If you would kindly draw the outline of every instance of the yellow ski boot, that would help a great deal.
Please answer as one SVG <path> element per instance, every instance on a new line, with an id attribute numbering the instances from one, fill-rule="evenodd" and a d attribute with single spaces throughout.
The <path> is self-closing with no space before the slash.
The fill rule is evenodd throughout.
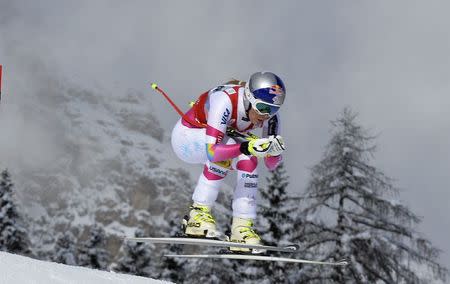
<path id="1" fill-rule="evenodd" d="M 243 243 L 253 245 L 261 245 L 261 239 L 259 235 L 258 235 L 253 228 L 253 219 L 248 219 L 236 217 L 233 217 L 231 232 L 230 241 L 232 242 Z M 252 253 L 257 254 L 265 251 L 254 249 L 241 248 L 233 247 L 229 247 L 232 252 Z"/>
<path id="2" fill-rule="evenodd" d="M 216 228 L 216 222 L 214 218 L 211 214 L 211 208 L 210 206 L 194 203 L 190 208 L 189 216 L 184 220 L 185 234 L 190 237 L 213 238 L 218 238 L 219 234 Z"/>

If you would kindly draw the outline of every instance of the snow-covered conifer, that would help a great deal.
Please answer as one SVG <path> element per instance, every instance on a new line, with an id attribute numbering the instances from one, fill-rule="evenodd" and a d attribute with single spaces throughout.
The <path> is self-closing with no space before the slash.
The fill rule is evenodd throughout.
<path id="1" fill-rule="evenodd" d="M 184 265 L 187 261 L 183 259 L 173 258 L 162 258 L 158 269 L 160 273 L 158 279 L 169 281 L 176 283 L 182 283 L 185 276 Z M 181 254 L 183 250 L 182 245 L 172 245 L 168 246 L 165 246 L 161 252 L 161 256 L 168 254 Z M 181 226 L 177 226 L 176 222 L 172 219 L 169 224 L 171 230 L 169 236 L 173 237 L 178 235 L 182 233 Z"/>
<path id="2" fill-rule="evenodd" d="M 55 254 L 53 255 L 52 260 L 59 263 L 70 265 L 78 265 L 77 254 L 76 243 L 76 239 L 72 233 L 68 229 L 58 237 L 55 246 L 54 250 Z"/>
<path id="3" fill-rule="evenodd" d="M 102 270 L 107 270 L 108 266 L 110 262 L 110 255 L 106 248 L 106 236 L 105 232 L 103 228 L 95 224 L 91 229 L 89 237 L 86 241 L 82 243 L 78 253 L 78 265 Z"/>
<path id="4" fill-rule="evenodd" d="M 268 245 L 277 245 L 288 244 L 291 242 L 290 237 L 293 229 L 292 225 L 293 219 L 293 212 L 299 208 L 294 207 L 292 197 L 287 193 L 288 180 L 289 178 L 282 163 L 281 165 L 274 170 L 267 179 L 267 188 L 260 191 L 261 197 L 261 204 L 258 209 L 259 224 L 260 232 L 263 239 Z"/>
<path id="5" fill-rule="evenodd" d="M 267 187 L 260 190 L 261 198 L 261 204 L 258 209 L 258 228 L 264 243 L 275 246 L 292 244 L 292 233 L 295 228 L 293 226 L 295 212 L 298 208 L 295 203 L 291 195 L 287 191 L 289 177 L 282 163 L 267 177 Z M 286 282 L 286 277 L 288 273 L 295 265 L 278 262 L 258 262 L 257 266 L 264 268 L 259 273 L 259 278 L 264 277 L 269 278 L 272 283 L 281 283 Z M 272 255 L 285 256 L 279 252 Z M 267 271 L 270 271 L 270 275 L 267 275 Z"/>
<path id="6" fill-rule="evenodd" d="M 345 268 L 335 267 L 304 266 L 297 277 L 306 283 L 433 283 L 438 279 L 444 279 L 447 273 L 446 269 L 437 262 L 438 250 L 434 247 L 415 230 L 421 219 L 398 201 L 398 191 L 393 185 L 392 180 L 369 163 L 374 154 L 373 137 L 355 122 L 356 115 L 347 107 L 338 119 L 332 123 L 332 137 L 320 162 L 312 168 L 310 181 L 303 199 L 303 210 L 295 226 L 302 229 L 295 237 L 301 244 L 305 258 L 313 258 L 321 260 L 337 260 L 341 258 L 349 258 L 351 264 Z M 428 274 L 422 272 L 427 269 Z"/>
<path id="7" fill-rule="evenodd" d="M 1 173 L 0 180 L 0 250 L 20 254 L 26 255 L 30 254 L 30 244 L 25 227 L 22 224 L 22 220 L 14 198 L 13 188 L 14 188 L 9 172 L 5 170 Z"/>
<path id="8" fill-rule="evenodd" d="M 149 244 L 144 243 L 132 242 L 124 242 L 123 247 L 123 256 L 118 260 L 117 264 L 113 265 L 112 269 L 117 272 L 129 274 L 146 277 L 157 277 L 157 272 L 154 267 L 155 266 L 153 262 L 154 256 Z M 142 228 L 138 228 L 135 233 L 135 237 L 145 237 L 146 235 Z"/>

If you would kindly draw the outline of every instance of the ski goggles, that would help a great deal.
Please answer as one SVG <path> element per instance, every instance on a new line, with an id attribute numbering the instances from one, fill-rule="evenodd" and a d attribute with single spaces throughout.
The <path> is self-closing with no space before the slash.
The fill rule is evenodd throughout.
<path id="1" fill-rule="evenodd" d="M 245 88 L 245 95 L 254 110 L 260 115 L 264 116 L 268 116 L 270 117 L 274 115 L 279 111 L 280 107 L 280 105 L 272 104 L 255 97 L 254 96 L 249 89 L 247 84 Z"/>
<path id="2" fill-rule="evenodd" d="M 279 105 L 271 104 L 264 101 L 260 99 L 253 97 L 253 95 L 252 95 L 247 96 L 247 97 L 252 107 L 259 115 L 268 116 L 272 116 L 276 114 L 279 111 L 280 107 Z"/>
<path id="3" fill-rule="evenodd" d="M 258 114 L 263 115 L 267 115 L 272 116 L 276 114 L 279 111 L 280 107 L 280 106 L 269 104 L 260 100 L 256 99 L 254 104 L 253 102 L 252 105 L 253 108 Z"/>

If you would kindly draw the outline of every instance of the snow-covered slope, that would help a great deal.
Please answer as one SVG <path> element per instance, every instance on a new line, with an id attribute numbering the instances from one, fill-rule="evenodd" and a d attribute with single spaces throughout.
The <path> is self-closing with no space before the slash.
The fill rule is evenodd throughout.
<path id="1" fill-rule="evenodd" d="M 106 284 L 119 283 L 123 284 L 128 283 L 144 284 L 153 283 L 171 283 L 147 278 L 96 270 L 80 267 L 70 266 L 56 263 L 41 261 L 17 255 L 0 252 L 0 283 L 15 284 L 32 283 L 41 284 L 64 284 L 71 283 L 76 284 L 80 283 L 87 284 Z"/>

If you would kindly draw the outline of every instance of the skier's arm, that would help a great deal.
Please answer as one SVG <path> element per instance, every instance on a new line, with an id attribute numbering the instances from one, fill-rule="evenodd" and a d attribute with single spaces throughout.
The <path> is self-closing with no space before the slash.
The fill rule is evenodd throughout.
<path id="1" fill-rule="evenodd" d="M 278 114 L 277 114 L 271 118 L 264 124 L 263 131 L 263 137 L 268 137 L 266 136 L 274 135 L 275 136 L 280 134 L 280 118 Z M 282 161 L 283 159 L 282 155 L 277 155 L 279 156 L 269 156 L 264 158 L 264 162 L 267 168 L 271 171 L 275 170 Z"/>
<path id="2" fill-rule="evenodd" d="M 231 159 L 236 157 L 242 154 L 247 155 L 251 155 L 260 158 L 265 158 L 265 161 L 274 161 L 278 160 L 282 156 L 269 157 L 272 143 L 271 139 L 267 138 L 258 138 L 243 142 L 239 144 L 234 144 L 228 145 L 220 144 L 206 143 L 208 159 L 212 162 L 217 162 Z M 207 139 L 212 139 L 214 136 L 216 141 L 221 141 L 221 137 L 223 137 L 223 133 L 215 129 L 208 125 L 207 130 Z M 219 133 L 219 135 L 215 135 L 214 133 Z"/>
<path id="3" fill-rule="evenodd" d="M 216 162 L 228 160 L 234 158 L 238 156 L 242 153 L 240 149 L 240 144 L 232 144 L 228 145 L 224 144 L 219 144 L 224 135 L 224 133 L 208 125 L 206 131 L 207 138 L 210 142 L 216 141 L 213 143 L 206 143 L 206 148 L 208 160 L 212 162 Z"/>
<path id="4" fill-rule="evenodd" d="M 242 154 L 240 148 L 240 144 L 232 144 L 228 145 L 224 144 L 220 144 L 226 132 L 227 127 L 232 115 L 232 106 L 231 101 L 226 93 L 222 92 L 217 92 L 210 95 L 209 100 L 209 107 L 206 132 L 206 150 L 209 161 L 216 162 L 228 160 L 236 157 Z"/>
<path id="5" fill-rule="evenodd" d="M 282 161 L 283 159 L 282 155 L 278 155 L 280 156 L 269 156 L 265 158 L 264 159 L 265 164 L 269 171 L 272 171 L 276 169 Z"/>
<path id="6" fill-rule="evenodd" d="M 220 144 L 223 138 L 232 115 L 232 107 L 231 100 L 225 92 L 219 91 L 209 95 L 209 107 L 206 132 L 206 150 L 209 161 L 214 162 L 219 162 L 235 158 L 242 154 L 251 155 L 258 157 L 266 157 L 270 152 L 270 140 L 266 138 L 256 139 L 238 144 Z M 275 168 L 278 164 L 281 158 L 280 156 L 269 158 L 265 158 L 265 162 L 269 169 Z"/>

